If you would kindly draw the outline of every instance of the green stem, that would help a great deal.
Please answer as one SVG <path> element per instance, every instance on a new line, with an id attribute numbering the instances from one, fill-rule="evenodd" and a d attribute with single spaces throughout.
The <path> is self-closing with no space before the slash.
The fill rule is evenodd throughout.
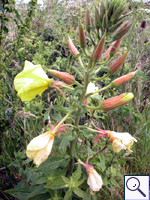
<path id="1" fill-rule="evenodd" d="M 74 91 L 74 88 L 69 87 L 65 85 L 63 85 L 64 88 Z"/>
<path id="2" fill-rule="evenodd" d="M 112 87 L 112 83 L 110 83 L 110 84 L 102 88 L 101 89 L 94 92 L 91 94 L 93 95 L 107 89 L 111 87 Z"/>
<path id="3" fill-rule="evenodd" d="M 77 81 L 76 81 L 73 83 L 79 86 L 79 87 L 83 87 L 83 85 L 82 85 Z"/>
<path id="4" fill-rule="evenodd" d="M 85 48 L 82 49 L 86 57 L 91 58 L 88 54 Z"/>
<path id="5" fill-rule="evenodd" d="M 90 31 L 89 33 L 89 37 L 93 45 L 96 46 L 96 45 L 94 41 L 91 36 Z"/>
<path id="6" fill-rule="evenodd" d="M 95 110 L 102 110 L 102 106 L 101 105 L 97 107 L 91 106 L 86 105 L 87 110 L 88 109 Z"/>
<path id="7" fill-rule="evenodd" d="M 103 74 L 105 75 L 99 78 L 95 78 L 95 81 L 100 81 L 109 76 L 110 74 L 108 72 L 107 74 Z M 96 72 L 97 74 L 97 71 Z"/>
<path id="8" fill-rule="evenodd" d="M 54 132 L 59 128 L 59 127 L 69 116 L 72 112 L 71 112 L 67 113 L 67 115 L 55 126 L 57 127 L 53 127 L 55 128 L 51 131 Z"/>
<path id="9" fill-rule="evenodd" d="M 84 72 L 85 70 L 81 57 L 79 57 L 77 58 L 81 67 Z"/>

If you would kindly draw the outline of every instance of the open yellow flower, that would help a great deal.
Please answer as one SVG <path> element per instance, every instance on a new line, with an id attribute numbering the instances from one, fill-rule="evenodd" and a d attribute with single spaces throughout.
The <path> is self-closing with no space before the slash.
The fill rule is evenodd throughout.
<path id="1" fill-rule="evenodd" d="M 131 152 L 133 151 L 130 149 L 134 142 L 137 142 L 137 140 L 128 133 L 127 132 L 123 133 L 119 133 L 112 131 L 110 131 L 109 134 L 109 136 L 108 136 L 111 140 L 113 148 L 113 151 L 117 153 L 118 151 L 119 153 L 122 149 L 126 150 L 127 149 Z"/>
<path id="2" fill-rule="evenodd" d="M 22 101 L 30 101 L 35 98 L 35 96 L 39 94 L 40 95 L 50 86 L 53 79 L 49 79 L 48 77 L 42 68 L 40 64 L 39 65 L 35 65 L 28 61 L 25 61 L 25 63 L 23 71 L 16 75 L 15 79 L 14 80 L 14 84 L 15 88 L 18 93 L 17 95 L 21 98 Z"/>

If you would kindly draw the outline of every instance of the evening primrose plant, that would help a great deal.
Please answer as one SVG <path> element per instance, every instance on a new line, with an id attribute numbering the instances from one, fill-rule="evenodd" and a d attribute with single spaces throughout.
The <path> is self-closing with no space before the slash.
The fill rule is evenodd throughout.
<path id="1" fill-rule="evenodd" d="M 135 76 L 136 72 L 132 72 L 126 75 L 119 77 L 100 89 L 98 82 L 103 82 L 104 79 L 114 74 L 120 69 L 127 58 L 129 52 L 124 52 L 121 56 L 117 57 L 116 56 L 124 36 L 132 26 L 131 20 L 127 20 L 128 15 L 127 10 L 128 5 L 125 1 L 119 0 L 107 0 L 101 2 L 98 7 L 95 7 L 95 14 L 94 27 L 92 22 L 89 10 L 87 8 L 85 20 L 86 32 L 80 21 L 78 26 L 80 50 L 75 47 L 71 38 L 68 39 L 68 43 L 71 53 L 75 56 L 78 61 L 80 70 L 83 77 L 79 83 L 73 75 L 66 72 L 58 71 L 54 69 L 47 69 L 53 78 L 49 78 L 41 65 L 35 65 L 28 61 L 25 61 L 24 69 L 14 78 L 14 86 L 18 95 L 22 101 L 30 101 L 36 98 L 37 94 L 41 96 L 43 92 L 49 97 L 54 91 L 60 94 L 59 99 L 62 98 L 62 101 L 54 101 L 51 106 L 55 113 L 55 118 L 62 118 L 54 123 L 51 118 L 51 124 L 48 124 L 47 131 L 41 133 L 30 141 L 26 148 L 26 154 L 28 158 L 33 160 L 33 162 L 36 166 L 33 173 L 37 173 L 37 179 L 29 182 L 24 189 L 28 192 L 31 197 L 50 199 L 81 199 L 90 199 L 100 194 L 97 192 L 107 185 L 118 185 L 114 178 L 113 161 L 114 156 L 126 150 L 130 152 L 134 143 L 138 140 L 131 135 L 134 133 L 119 133 L 114 131 L 101 129 L 101 127 L 96 127 L 93 123 L 94 112 L 106 112 L 128 104 L 128 103 L 134 96 L 130 91 L 107 99 L 105 97 L 105 91 L 125 83 Z M 7 191 L 17 197 L 17 189 Z M 87 122 L 83 124 L 82 119 L 86 116 L 90 116 Z M 107 72 L 99 76 L 100 73 L 103 68 L 107 69 Z M 112 160 L 104 163 L 105 158 L 107 161 L 108 153 Z M 22 199 L 31 199 L 28 197 L 22 197 Z M 33 188 L 29 193 L 28 187 Z M 70 98 L 70 105 L 68 99 L 68 98 Z"/>

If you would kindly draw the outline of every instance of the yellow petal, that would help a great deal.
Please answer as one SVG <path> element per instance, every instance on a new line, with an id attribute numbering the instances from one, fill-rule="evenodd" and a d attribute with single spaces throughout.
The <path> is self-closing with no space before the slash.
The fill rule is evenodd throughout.
<path id="1" fill-rule="evenodd" d="M 23 71 L 21 72 L 16 76 L 14 80 L 14 85 L 17 92 L 18 90 L 18 95 L 21 99 L 23 101 L 29 101 L 36 97 L 35 96 L 39 94 L 41 95 L 48 87 L 51 80 L 48 77 L 42 68 L 41 65 L 34 65 L 28 61 L 25 61 L 25 65 Z"/>

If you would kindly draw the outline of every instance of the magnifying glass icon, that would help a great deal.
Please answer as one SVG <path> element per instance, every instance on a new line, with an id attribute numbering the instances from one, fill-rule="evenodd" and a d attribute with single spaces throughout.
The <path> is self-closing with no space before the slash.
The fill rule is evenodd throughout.
<path id="1" fill-rule="evenodd" d="M 136 191 L 137 190 L 145 197 L 147 196 L 139 189 L 140 185 L 140 181 L 135 177 L 131 177 L 127 180 L 126 184 L 127 188 L 131 191 Z"/>

